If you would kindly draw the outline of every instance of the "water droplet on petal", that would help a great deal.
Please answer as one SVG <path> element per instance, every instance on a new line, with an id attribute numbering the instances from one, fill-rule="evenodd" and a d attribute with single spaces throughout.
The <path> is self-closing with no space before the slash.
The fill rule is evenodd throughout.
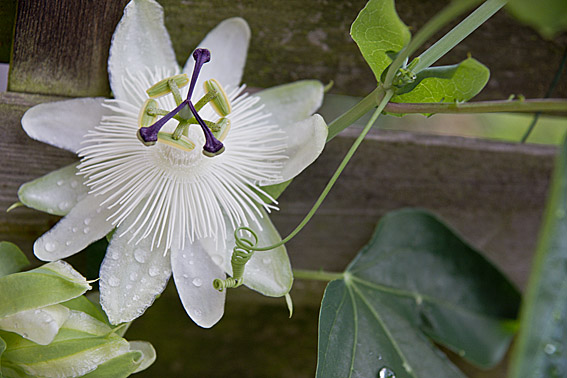
<path id="1" fill-rule="evenodd" d="M 187 274 L 183 274 L 183 276 L 182 274 L 183 278 L 187 279 L 188 277 L 189 279 L 189 275 Z"/>
<path id="2" fill-rule="evenodd" d="M 71 185 L 72 188 L 76 188 L 77 187 L 79 183 L 75 180 L 73 180 L 70 185 Z"/>
<path id="3" fill-rule="evenodd" d="M 85 225 L 89 225 L 91 222 L 91 218 L 85 218 L 83 222 Z"/>
<path id="4" fill-rule="evenodd" d="M 108 281 L 108 284 L 113 287 L 116 287 L 120 285 L 120 281 L 117 277 L 113 276 L 111 276 Z"/>
<path id="5" fill-rule="evenodd" d="M 144 249 L 138 248 L 134 250 L 134 257 L 137 262 L 141 263 L 145 263 L 147 257 L 147 253 Z"/>
<path id="6" fill-rule="evenodd" d="M 378 374 L 378 378 L 396 378 L 395 373 L 389 368 L 385 366 L 380 369 Z"/>
<path id="7" fill-rule="evenodd" d="M 61 211 L 65 211 L 70 208 L 70 203 L 68 201 L 64 201 L 59 203 L 58 207 Z"/>
<path id="8" fill-rule="evenodd" d="M 185 254 L 186 253 L 182 254 L 182 258 L 186 258 L 188 256 Z"/>
<path id="9" fill-rule="evenodd" d="M 202 311 L 199 309 L 194 309 L 192 312 L 194 317 L 199 318 L 202 316 Z"/>
<path id="10" fill-rule="evenodd" d="M 55 251 L 56 247 L 56 245 L 55 244 L 51 242 L 47 242 L 44 247 L 47 252 L 51 252 Z"/>
<path id="11" fill-rule="evenodd" d="M 64 180 L 58 180 L 57 182 L 57 186 L 62 186 L 64 184 Z"/>
<path id="12" fill-rule="evenodd" d="M 267 265 L 271 263 L 271 258 L 269 257 L 263 257 L 262 260 L 263 264 Z"/>
<path id="13" fill-rule="evenodd" d="M 141 298 L 137 295 L 134 295 L 132 298 L 133 301 L 137 301 Z"/>
<path id="14" fill-rule="evenodd" d="M 192 281 L 193 285 L 197 287 L 201 287 L 202 285 L 202 280 L 199 278 L 194 278 Z"/>
<path id="15" fill-rule="evenodd" d="M 102 210 L 103 209 L 99 207 L 98 209 L 97 207 L 96 213 L 99 214 L 100 214 Z"/>
<path id="16" fill-rule="evenodd" d="M 156 266 L 151 266 L 149 269 L 149 275 L 152 277 L 154 277 L 158 275 L 159 273 L 159 268 L 155 267 Z"/>
<path id="17" fill-rule="evenodd" d="M 90 232 L 90 228 L 89 227 L 85 227 L 83 230 L 84 235 L 85 234 L 88 234 Z"/>
<path id="18" fill-rule="evenodd" d="M 147 279 L 145 278 L 143 278 L 139 281 L 143 284 L 145 284 L 147 281 Z"/>
<path id="19" fill-rule="evenodd" d="M 73 233 L 75 233 L 79 230 L 78 229 L 77 227 L 73 227 L 72 230 Z"/>
<path id="20" fill-rule="evenodd" d="M 192 261 L 191 259 L 189 262 L 190 265 L 193 265 L 194 263 L 193 259 Z"/>
<path id="21" fill-rule="evenodd" d="M 131 272 L 129 276 L 131 278 L 129 279 L 133 281 L 137 280 L 138 276 L 139 275 L 135 272 Z"/>
<path id="22" fill-rule="evenodd" d="M 65 244 L 67 246 L 71 245 L 73 243 L 70 241 L 66 241 Z"/>
<path id="23" fill-rule="evenodd" d="M 222 264 L 224 260 L 222 256 L 217 254 L 216 254 L 211 257 L 213 261 L 216 265 L 220 265 Z"/>

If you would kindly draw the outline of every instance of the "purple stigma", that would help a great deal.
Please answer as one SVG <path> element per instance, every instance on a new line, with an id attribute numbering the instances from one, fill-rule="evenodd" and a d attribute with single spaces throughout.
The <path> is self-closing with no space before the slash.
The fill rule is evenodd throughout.
<path id="1" fill-rule="evenodd" d="M 195 60 L 195 64 L 188 93 L 186 100 L 182 102 L 173 110 L 150 126 L 148 127 L 143 127 L 138 130 L 138 138 L 146 145 L 152 145 L 156 143 L 158 136 L 158 134 L 162 127 L 181 110 L 184 106 L 189 104 L 200 70 L 204 64 L 210 61 L 210 51 L 201 47 L 193 52 L 193 56 Z M 192 112 L 194 113 L 196 118 L 200 119 L 193 108 Z"/>
<path id="2" fill-rule="evenodd" d="M 215 138 L 208 126 L 204 122 L 197 112 L 192 103 L 189 100 L 188 105 L 195 118 L 201 127 L 204 133 L 206 140 L 205 144 L 203 147 L 203 153 L 206 155 L 211 157 L 219 154 L 224 151 L 224 146 L 222 142 Z"/>

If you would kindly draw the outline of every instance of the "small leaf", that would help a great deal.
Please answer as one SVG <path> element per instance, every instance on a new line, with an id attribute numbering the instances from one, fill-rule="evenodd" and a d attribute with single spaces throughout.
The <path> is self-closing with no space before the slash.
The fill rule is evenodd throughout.
<path id="1" fill-rule="evenodd" d="M 395 9 L 394 0 L 370 0 L 367 4 L 361 11 L 352 25 L 350 33 L 353 39 L 357 44 L 364 58 L 369 65 L 378 81 L 380 81 L 381 73 L 392 63 L 391 52 L 398 52 L 409 42 L 411 35 L 408 28 L 398 16 Z"/>
<path id="2" fill-rule="evenodd" d="M 129 376 L 135 372 L 141 364 L 143 360 L 143 353 L 137 350 L 135 350 L 123 354 L 108 361 L 100 365 L 93 371 L 81 377 L 84 378 L 124 378 Z"/>
<path id="3" fill-rule="evenodd" d="M 325 291 L 320 314 L 317 378 L 358 376 L 375 377 L 392 371 L 396 377 L 464 377 L 426 338 L 424 334 L 476 364 L 485 367 L 493 366 L 502 358 L 513 335 L 507 325 L 516 315 L 520 299 L 519 293 L 496 268 L 433 216 L 423 211 L 409 209 L 387 214 L 379 224 L 372 239 L 347 268 L 344 279 L 331 282 Z"/>
<path id="4" fill-rule="evenodd" d="M 513 355 L 510 378 L 552 377 L 564 377 L 567 371 L 567 208 L 567 139 L 565 139 L 555 164 L 555 169 L 533 266 L 521 314 L 520 332 Z"/>
<path id="5" fill-rule="evenodd" d="M 522 22 L 537 29 L 541 35 L 549 39 L 553 38 L 556 33 L 567 30 L 567 2 L 564 0 L 541 0 L 537 1 L 529 0 L 514 0 L 508 2 L 507 10 Z"/>
<path id="6" fill-rule="evenodd" d="M 29 265 L 29 261 L 27 258 L 19 248 L 19 247 L 14 244 L 9 242 L 4 241 L 0 243 L 0 277 L 10 274 L 18 272 L 22 269 Z"/>
<path id="7" fill-rule="evenodd" d="M 79 311 L 83 312 L 100 321 L 110 326 L 109 322 L 101 308 L 99 307 L 84 296 L 81 296 L 62 303 L 61 304 L 71 310 Z"/>
<path id="8" fill-rule="evenodd" d="M 142 371 L 146 369 L 151 366 L 156 359 L 156 352 L 153 346 L 149 342 L 141 341 L 129 341 L 131 351 L 136 351 L 140 352 L 143 356 L 139 359 L 140 361 L 140 365 L 135 371 L 135 373 Z"/>
<path id="9" fill-rule="evenodd" d="M 69 309 L 60 305 L 52 305 L 37 309 L 26 310 L 0 319 L 0 329 L 16 333 L 29 340 L 41 345 L 46 345 L 52 342 L 61 327 L 69 317 Z"/>
<path id="10" fill-rule="evenodd" d="M 391 102 L 402 103 L 420 103 L 443 102 L 461 102 L 468 101 L 482 90 L 488 81 L 490 74 L 488 68 L 473 58 L 468 58 L 457 65 L 431 68 L 418 73 L 416 82 L 407 85 L 399 90 L 398 94 L 392 98 Z"/>
<path id="11" fill-rule="evenodd" d="M 50 345 L 39 345 L 24 339 L 17 335 L 0 331 L 0 335 L 6 342 L 7 348 L 3 355 L 3 358 L 20 367 L 28 374 L 35 376 L 62 377 L 81 376 L 95 370 L 101 364 L 125 353 L 129 353 L 129 346 L 126 340 L 118 337 L 87 337 L 71 338 L 61 337 L 61 331 Z"/>
<path id="12" fill-rule="evenodd" d="M 91 288 L 85 279 L 68 264 L 62 261 L 56 261 L 26 272 L 16 273 L 6 276 L 0 278 L 0 318 L 5 317 L 26 310 L 35 309 L 63 302 L 79 296 L 83 294 Z"/>

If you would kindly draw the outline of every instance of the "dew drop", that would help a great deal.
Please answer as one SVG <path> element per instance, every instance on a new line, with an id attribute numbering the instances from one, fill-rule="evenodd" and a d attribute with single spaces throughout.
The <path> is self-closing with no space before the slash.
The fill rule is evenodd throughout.
<path id="1" fill-rule="evenodd" d="M 120 285 L 120 281 L 117 277 L 113 276 L 111 276 L 108 281 L 108 284 L 113 287 L 116 287 Z"/>
<path id="2" fill-rule="evenodd" d="M 110 254 L 110 258 L 113 260 L 118 260 L 119 258 L 119 257 L 118 253 L 115 252 Z"/>
<path id="3" fill-rule="evenodd" d="M 70 241 L 66 241 L 65 244 L 67 246 L 71 245 L 73 243 Z"/>
<path id="4" fill-rule="evenodd" d="M 140 297 L 138 295 L 134 295 L 132 298 L 133 301 L 139 301 Z"/>
<path id="5" fill-rule="evenodd" d="M 555 353 L 557 349 L 558 348 L 554 345 L 550 343 L 547 343 L 544 348 L 544 352 L 549 355 L 551 355 Z"/>
<path id="6" fill-rule="evenodd" d="M 192 261 L 191 259 L 189 262 L 190 265 L 193 265 L 194 263 L 193 259 Z"/>
<path id="7" fill-rule="evenodd" d="M 58 204 L 58 208 L 63 211 L 65 211 L 70 207 L 70 203 L 67 201 L 63 201 Z"/>
<path id="8" fill-rule="evenodd" d="M 149 275 L 152 277 L 154 277 L 158 275 L 159 273 L 159 269 L 157 267 L 153 266 L 152 265 L 149 269 Z"/>
<path id="9" fill-rule="evenodd" d="M 146 251 L 140 248 L 136 248 L 134 252 L 134 257 L 137 262 L 141 263 L 145 263 L 147 255 Z"/>
<path id="10" fill-rule="evenodd" d="M 40 309 L 36 309 L 34 312 L 35 315 L 39 315 L 41 312 L 41 310 Z"/>
<path id="11" fill-rule="evenodd" d="M 143 278 L 139 281 L 143 284 L 145 284 L 147 281 L 147 279 L 145 278 Z"/>
<path id="12" fill-rule="evenodd" d="M 195 309 L 191 312 L 193 312 L 193 316 L 197 318 L 200 318 L 202 315 L 202 311 L 199 309 Z"/>
<path id="13" fill-rule="evenodd" d="M 98 209 L 97 207 L 96 213 L 99 214 L 101 213 L 102 209 L 100 206 Z"/>
<path id="14" fill-rule="evenodd" d="M 73 180 L 70 185 L 71 185 L 72 188 L 76 188 L 78 186 L 78 182 L 75 180 Z"/>
<path id="15" fill-rule="evenodd" d="M 201 279 L 197 277 L 192 280 L 193 285 L 197 287 L 201 287 L 202 285 L 202 281 Z"/>
<path id="16" fill-rule="evenodd" d="M 187 274 L 183 274 L 183 276 L 182 274 L 183 278 L 187 279 L 188 277 L 189 279 L 189 275 Z"/>
<path id="17" fill-rule="evenodd" d="M 385 366 L 380 369 L 378 374 L 378 378 L 396 378 L 395 373 L 389 368 Z"/>
<path id="18" fill-rule="evenodd" d="M 78 229 L 77 227 L 73 227 L 72 230 L 73 233 L 75 233 L 79 230 Z"/>
<path id="19" fill-rule="evenodd" d="M 89 227 L 85 227 L 83 230 L 84 235 L 85 234 L 88 234 L 90 232 L 90 228 Z"/>
<path id="20" fill-rule="evenodd" d="M 262 260 L 263 264 L 267 265 L 271 263 L 271 258 L 269 257 L 263 257 Z"/>
<path id="21" fill-rule="evenodd" d="M 193 251 L 192 253 L 191 251 L 190 256 L 193 257 L 194 255 Z"/>
<path id="22" fill-rule="evenodd" d="M 62 186 L 64 184 L 64 180 L 58 180 L 57 182 L 57 186 Z"/>
<path id="23" fill-rule="evenodd" d="M 45 245 L 45 249 L 47 252 L 51 252 L 55 251 L 56 247 L 56 245 L 55 244 L 51 242 L 47 242 Z"/>
<path id="24" fill-rule="evenodd" d="M 182 254 L 182 258 L 185 258 L 183 259 L 187 258 L 187 256 L 184 252 L 184 254 Z"/>
<path id="25" fill-rule="evenodd" d="M 131 272 L 129 276 L 131 281 L 136 281 L 138 277 L 138 274 L 135 272 Z"/>
<path id="26" fill-rule="evenodd" d="M 91 222 L 91 218 L 87 218 L 89 217 L 85 218 L 83 222 L 85 225 L 89 225 Z"/>
<path id="27" fill-rule="evenodd" d="M 221 265 L 222 264 L 224 260 L 222 256 L 217 254 L 216 254 L 212 256 L 212 258 L 213 262 L 217 265 Z"/>
<path id="28" fill-rule="evenodd" d="M 130 284 L 126 285 L 126 289 L 129 290 L 133 289 L 132 288 L 132 286 L 133 285 Z"/>

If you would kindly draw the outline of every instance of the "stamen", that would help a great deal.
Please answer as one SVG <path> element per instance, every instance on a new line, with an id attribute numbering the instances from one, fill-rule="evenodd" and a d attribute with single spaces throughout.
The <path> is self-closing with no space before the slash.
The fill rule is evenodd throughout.
<path id="1" fill-rule="evenodd" d="M 180 105 L 179 105 L 172 111 L 163 117 L 152 125 L 148 127 L 143 127 L 139 129 L 137 134 L 138 138 L 144 145 L 149 146 L 154 145 L 157 141 L 157 137 L 160 130 L 168 121 L 172 118 L 187 104 L 184 100 Z"/>
<path id="2" fill-rule="evenodd" d="M 210 52 L 206 49 L 201 48 L 197 49 L 193 52 L 193 57 L 195 60 L 195 66 L 193 72 L 189 89 L 186 101 L 190 101 L 199 73 L 201 69 L 204 64 L 210 61 Z"/>

